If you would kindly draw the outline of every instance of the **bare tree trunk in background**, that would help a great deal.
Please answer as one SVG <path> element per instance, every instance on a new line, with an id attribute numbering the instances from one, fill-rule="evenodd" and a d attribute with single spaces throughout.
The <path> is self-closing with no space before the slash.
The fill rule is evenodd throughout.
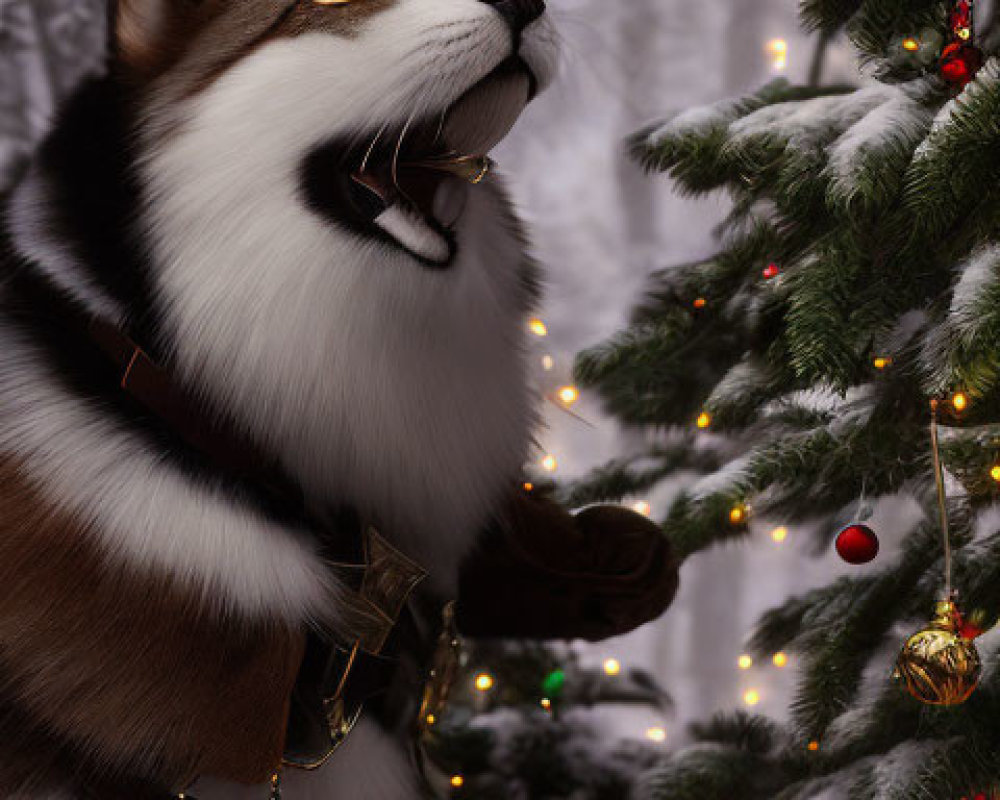
<path id="1" fill-rule="evenodd" d="M 693 690 L 692 710 L 697 718 L 705 718 L 721 708 L 732 708 L 739 693 L 739 673 L 734 669 L 737 653 L 729 652 L 727 648 L 738 648 L 745 635 L 741 612 L 743 595 L 747 590 L 745 548 L 714 549 L 696 557 L 688 574 L 691 584 L 689 613 L 691 617 L 686 653 L 687 663 L 682 663 L 681 670 L 690 678 Z M 728 25 L 723 37 L 725 51 L 723 95 L 734 96 L 760 83 L 763 65 L 764 5 L 760 0 L 731 0 Z"/>
<path id="2" fill-rule="evenodd" d="M 764 64 L 764 36 L 763 19 L 770 3 L 760 0 L 730 0 L 730 15 L 728 27 L 724 36 L 727 50 L 724 71 L 724 86 L 728 94 L 734 95 L 756 87 Z"/>
<path id="3" fill-rule="evenodd" d="M 664 78 L 662 61 L 657 54 L 657 47 L 662 40 L 662 0 L 635 0 L 618 8 L 619 20 L 617 42 L 628 44 L 619 48 L 622 93 L 621 112 L 621 129 L 626 136 L 663 111 L 656 99 Z M 615 167 L 619 198 L 618 212 L 621 216 L 626 251 L 622 252 L 626 274 L 645 276 L 662 264 L 656 262 L 663 251 L 658 247 L 662 225 L 656 200 L 659 189 L 657 178 L 648 174 L 627 154 L 624 141 Z M 644 449 L 645 433 L 624 428 L 619 435 L 624 451 L 638 451 Z"/>
<path id="4" fill-rule="evenodd" d="M 808 76 L 808 85 L 812 87 L 816 87 L 820 86 L 822 79 L 826 56 L 831 42 L 836 34 L 827 30 L 821 30 L 818 35 L 817 43 L 813 55 Z"/>
<path id="5" fill-rule="evenodd" d="M 31 16 L 26 4 L 0 0 L 0 71 L 6 78 L 0 82 L 0 191 L 4 191 L 14 179 L 28 153 L 31 139 L 27 118 L 28 100 L 22 72 L 24 55 L 31 51 L 34 32 L 31 25 Z"/>
<path id="6" fill-rule="evenodd" d="M 980 42 L 980 46 L 988 53 L 993 53 L 1000 45 L 1000 30 L 997 25 L 998 10 L 1000 12 L 1000 2 L 996 0 L 981 0 L 976 6 L 976 18 L 977 36 Z"/>
<path id="7" fill-rule="evenodd" d="M 8 187 L 22 168 L 32 148 L 47 131 L 58 103 L 75 87 L 81 76 L 98 68 L 104 51 L 105 23 L 105 0 L 0 0 L 0 72 L 5 77 L 0 83 L 0 192 Z"/>
<path id="8" fill-rule="evenodd" d="M 622 129 L 630 133 L 646 122 L 653 113 L 661 113 L 662 109 L 650 109 L 650 99 L 661 84 L 662 75 L 658 74 L 659 61 L 656 57 L 656 47 L 661 36 L 658 22 L 660 1 L 656 0 L 633 0 L 620 10 L 620 24 L 618 41 L 629 45 L 621 49 L 623 98 L 622 107 Z M 629 246 L 630 269 L 648 273 L 652 265 L 644 262 L 654 256 L 659 227 L 655 204 L 656 184 L 625 152 L 624 148 L 618 163 L 618 180 L 626 241 Z"/>
<path id="9" fill-rule="evenodd" d="M 31 141 L 35 142 L 44 135 L 49 121 L 55 112 L 56 100 L 54 95 L 58 82 L 51 51 L 44 44 L 42 37 L 44 21 L 40 16 L 42 12 L 36 3 L 28 2 L 24 4 L 26 11 L 26 24 L 29 26 L 32 46 L 29 50 L 29 58 L 22 79 L 29 102 L 24 110 Z"/>

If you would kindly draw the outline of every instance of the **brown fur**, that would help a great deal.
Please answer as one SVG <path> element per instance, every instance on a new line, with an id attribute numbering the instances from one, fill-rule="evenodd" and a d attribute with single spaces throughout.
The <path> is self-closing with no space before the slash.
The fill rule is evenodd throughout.
<path id="1" fill-rule="evenodd" d="M 0 674 L 6 681 L 0 697 L 0 717 L 31 719 L 26 735 L 40 738 L 42 730 L 66 743 L 85 760 L 118 772 L 155 776 L 163 786 L 180 787 L 204 772 L 247 783 L 264 781 L 281 760 L 288 700 L 303 653 L 304 635 L 277 622 L 250 622 L 223 618 L 201 609 L 197 600 L 171 579 L 117 563 L 116 557 L 99 551 L 93 532 L 55 508 L 12 460 L 0 461 L 0 625 Z M 0 763 L 10 772 L 25 755 L 19 741 L 0 732 Z"/>
<path id="2" fill-rule="evenodd" d="M 363 22 L 394 4 L 395 0 L 358 0 L 342 5 L 323 5 L 309 0 L 142 0 L 118 0 L 113 22 L 117 65 L 126 79 L 135 84 L 149 84 L 169 74 L 169 82 L 159 87 L 165 99 L 172 101 L 201 91 L 233 64 L 267 42 L 316 32 L 345 37 L 352 36 Z"/>
<path id="3" fill-rule="evenodd" d="M 353 36 L 361 24 L 374 15 L 392 6 L 396 0 L 354 0 L 345 4 L 335 5 L 324 5 L 308 0 L 301 0 L 275 29 L 273 38 L 292 37 L 312 32 L 321 32 L 343 37 Z"/>

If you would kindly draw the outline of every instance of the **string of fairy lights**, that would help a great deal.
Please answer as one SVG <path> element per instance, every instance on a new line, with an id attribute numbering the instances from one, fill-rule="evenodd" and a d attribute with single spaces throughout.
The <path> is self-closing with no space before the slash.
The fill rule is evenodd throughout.
<path id="1" fill-rule="evenodd" d="M 565 384 L 546 396 L 558 406 L 566 410 L 571 409 L 580 399 L 579 389 L 571 384 Z M 740 689 L 742 701 L 747 707 L 754 707 L 761 703 L 763 697 L 762 690 L 754 685 Z M 542 471 L 551 475 L 559 470 L 559 461 L 556 455 L 550 452 L 543 452 L 537 462 Z M 738 504 L 729 511 L 729 521 L 735 525 L 747 524 L 750 514 L 750 507 L 746 504 Z M 483 672 L 474 677 L 473 685 L 480 692 L 492 692 L 497 683 L 491 674 Z M 653 725 L 644 730 L 644 738 L 654 743 L 664 743 L 667 739 L 667 729 L 662 725 Z M 528 330 L 539 339 L 546 339 L 550 333 L 547 324 L 539 318 L 533 318 L 528 321 Z M 618 658 L 610 657 L 603 661 L 603 672 L 612 679 L 622 674 L 622 663 Z M 783 544 L 789 537 L 789 529 L 782 524 L 770 530 L 770 538 L 776 544 Z M 776 652 L 770 659 L 773 669 L 783 670 L 791 664 L 789 656 L 783 652 Z M 712 416 L 706 411 L 702 411 L 695 420 L 695 427 L 707 433 L 712 424 Z M 652 516 L 652 506 L 647 500 L 639 500 L 630 505 L 632 509 L 645 516 Z M 743 654 L 736 660 L 739 671 L 748 672 L 755 666 L 751 655 Z M 556 366 L 555 358 L 548 353 L 540 357 L 544 372 L 553 372 Z M 539 705 L 546 711 L 552 711 L 552 699 L 543 696 Z M 530 482 L 524 485 L 529 492 L 535 487 Z M 1000 477 L 1000 464 L 996 470 Z"/>
<path id="2" fill-rule="evenodd" d="M 568 410 L 580 400 L 580 392 L 575 386 L 565 384 L 549 397 Z M 728 519 L 731 524 L 741 526 L 749 524 L 753 510 L 749 503 L 739 502 L 728 511 Z M 744 684 L 740 690 L 742 703 L 749 708 L 757 707 L 765 698 L 762 690 L 755 682 L 748 685 Z M 755 667 L 755 661 L 751 655 L 743 652 L 735 661 L 739 671 L 763 677 Z M 965 392 L 959 391 L 950 396 L 949 402 L 956 415 L 968 410 L 970 399 Z M 770 529 L 769 537 L 775 545 L 781 545 L 789 540 L 791 533 L 787 525 L 778 525 Z M 770 669 L 785 670 L 793 663 L 788 653 L 780 651 L 770 655 Z M 645 729 L 645 738 L 654 743 L 664 743 L 668 737 L 664 726 L 656 725 Z M 484 692 L 492 691 L 496 685 L 493 677 L 483 672 L 475 678 L 474 684 L 477 690 Z M 695 418 L 694 425 L 700 432 L 709 432 L 714 421 L 709 411 L 703 411 Z M 622 674 L 622 663 L 616 658 L 607 658 L 603 664 L 604 673 L 611 678 Z M 538 463 L 545 472 L 554 473 L 558 470 L 558 461 L 555 455 L 545 452 Z M 548 337 L 548 328 L 540 319 L 531 319 L 528 325 L 530 331 L 540 338 Z M 887 369 L 894 363 L 890 355 L 880 355 L 873 358 L 873 366 L 880 371 Z M 649 517 L 652 512 L 651 504 L 643 499 L 631 504 L 634 510 Z M 555 368 L 555 359 L 550 355 L 543 355 L 542 368 L 549 373 Z M 1000 462 L 990 468 L 990 477 L 1000 484 Z M 552 707 L 552 700 L 544 696 L 540 706 L 548 712 Z M 819 749 L 819 741 L 809 741 L 805 747 L 813 753 Z M 526 489 L 531 490 L 534 486 L 528 482 Z"/>
<path id="3" fill-rule="evenodd" d="M 744 673 L 752 680 L 740 683 L 741 702 L 748 708 L 756 707 L 765 700 L 761 682 L 766 683 L 766 671 L 786 671 L 793 666 L 793 659 L 785 651 L 777 651 L 758 665 L 750 653 L 742 653 L 736 659 L 735 666 L 740 673 Z M 787 40 L 776 38 L 766 42 L 764 50 L 774 71 L 784 71 L 789 65 L 789 48 Z M 546 712 L 553 712 L 553 697 L 558 696 L 566 677 L 562 670 L 556 670 L 544 680 L 543 691 L 552 695 L 542 697 L 538 704 Z M 547 398 L 568 412 L 580 399 L 580 391 L 570 383 L 559 387 Z M 728 512 L 729 523 L 739 526 L 749 525 L 753 509 L 748 503 L 742 502 L 734 505 Z M 962 415 L 970 406 L 970 397 L 963 391 L 955 391 L 947 400 L 955 415 Z M 480 672 L 472 679 L 476 691 L 486 694 L 496 690 L 496 679 L 487 672 Z M 657 724 L 644 729 L 644 738 L 653 743 L 660 744 L 667 742 L 668 734 L 665 726 Z M 613 679 L 623 674 L 623 664 L 618 658 L 608 657 L 602 663 L 603 673 Z M 543 471 L 551 475 L 558 471 L 560 465 L 556 454 L 542 453 L 538 463 Z M 787 525 L 778 525 L 770 529 L 769 536 L 774 545 L 782 545 L 790 539 L 791 533 Z M 539 339 L 545 339 L 550 333 L 543 319 L 533 318 L 528 321 L 528 330 Z M 704 410 L 694 420 L 695 428 L 706 433 L 710 431 L 713 421 L 710 411 Z M 871 361 L 877 372 L 893 367 L 893 357 L 888 354 L 878 354 Z M 550 354 L 541 355 L 541 367 L 547 374 L 556 370 L 556 359 Z M 631 507 L 637 512 L 649 517 L 652 513 L 651 503 L 639 499 Z M 769 281 L 780 276 L 780 267 L 772 263 L 763 271 L 763 277 Z M 989 477 L 1000 485 L 1000 460 L 989 468 Z M 821 750 L 820 741 L 813 739 L 805 743 L 805 749 L 812 754 Z M 703 297 L 697 297 L 693 302 L 694 309 L 704 309 L 709 302 Z M 466 783 L 462 775 L 451 777 L 451 785 L 459 789 Z M 524 487 L 530 491 L 534 486 L 527 482 Z M 913 49 L 905 41 L 904 48 Z M 975 795 L 977 800 L 986 795 Z"/>
<path id="4" fill-rule="evenodd" d="M 568 382 L 556 388 L 547 398 L 563 410 L 569 411 L 580 401 L 580 390 Z M 788 43 L 783 39 L 773 39 L 767 42 L 764 49 L 774 70 L 783 71 L 788 65 Z M 477 692 L 486 695 L 497 690 L 497 679 L 487 671 L 480 671 L 472 678 L 472 685 Z M 566 675 L 562 670 L 556 670 L 543 681 L 543 690 L 555 697 L 560 693 Z M 559 469 L 560 463 L 555 453 L 543 452 L 537 462 L 543 472 L 553 476 Z M 549 327 L 540 317 L 528 319 L 527 330 L 541 341 L 549 336 Z M 644 730 L 644 738 L 653 743 L 660 744 L 666 742 L 668 735 L 664 725 L 652 725 Z M 605 675 L 610 678 L 620 677 L 623 672 L 623 664 L 618 658 L 610 657 L 603 661 L 602 668 Z M 743 692 L 743 701 L 748 706 L 756 706 L 761 700 L 760 689 L 750 687 Z M 737 506 L 730 513 L 730 519 L 735 525 L 744 523 L 750 510 L 747 506 Z M 539 359 L 544 372 L 553 373 L 558 363 L 553 355 L 546 353 Z M 646 517 L 652 514 L 651 504 L 643 499 L 632 503 L 632 509 Z M 771 531 L 771 537 L 775 543 L 783 543 L 788 537 L 788 529 L 782 526 Z M 772 658 L 773 667 L 783 669 L 789 665 L 789 657 L 784 653 L 776 653 Z M 710 414 L 703 412 L 696 420 L 697 429 L 707 430 L 712 422 Z M 753 659 L 748 655 L 741 655 L 738 660 L 738 668 L 745 671 L 753 668 Z M 553 697 L 543 695 L 538 704 L 547 714 L 553 711 Z M 465 777 L 457 773 L 450 778 L 450 786 L 460 790 L 465 784 Z M 703 297 L 694 301 L 697 308 L 703 307 L 708 303 Z M 535 486 L 528 481 L 524 488 L 530 492 Z M 1000 464 L 996 471 L 1000 481 Z M 428 718 L 429 725 L 437 721 Z"/>

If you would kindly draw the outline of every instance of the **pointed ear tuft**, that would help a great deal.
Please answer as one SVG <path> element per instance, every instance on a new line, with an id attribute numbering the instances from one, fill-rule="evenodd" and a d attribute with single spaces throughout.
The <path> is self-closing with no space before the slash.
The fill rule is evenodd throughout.
<path id="1" fill-rule="evenodd" d="M 142 73 L 153 70 L 160 59 L 172 24 L 172 8 L 179 0 L 116 0 L 112 5 L 110 25 L 113 58 L 128 68 Z"/>

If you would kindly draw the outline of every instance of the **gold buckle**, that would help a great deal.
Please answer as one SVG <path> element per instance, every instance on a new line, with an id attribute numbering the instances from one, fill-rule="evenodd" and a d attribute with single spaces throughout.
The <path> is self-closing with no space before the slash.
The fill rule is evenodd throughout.
<path id="1" fill-rule="evenodd" d="M 455 605 L 453 601 L 446 605 L 443 611 L 443 626 L 438 641 L 428 679 L 425 686 L 417 724 L 420 733 L 426 733 L 439 719 L 445 708 L 460 671 L 463 653 L 462 642 L 455 623 Z"/>

